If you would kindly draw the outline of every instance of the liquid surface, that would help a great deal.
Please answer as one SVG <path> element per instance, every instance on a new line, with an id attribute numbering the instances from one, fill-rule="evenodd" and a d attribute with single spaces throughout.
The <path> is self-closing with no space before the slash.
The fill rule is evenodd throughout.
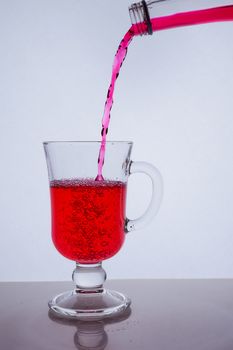
<path id="1" fill-rule="evenodd" d="M 59 252 L 64 256 L 80 263 L 95 263 L 109 258 L 117 253 L 121 247 L 124 241 L 125 234 L 124 230 L 125 216 L 126 183 L 115 181 L 102 181 L 75 179 L 73 180 L 66 180 L 52 181 L 50 185 L 52 216 L 52 237 L 54 244 Z"/>

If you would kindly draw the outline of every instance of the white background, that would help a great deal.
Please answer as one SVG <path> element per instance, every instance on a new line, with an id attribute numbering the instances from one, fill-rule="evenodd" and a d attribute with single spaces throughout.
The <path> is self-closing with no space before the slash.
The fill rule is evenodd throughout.
<path id="1" fill-rule="evenodd" d="M 233 22 L 182 28 L 160 32 L 148 37 L 138 37 L 133 40 L 117 84 L 108 140 L 134 140 L 133 159 L 149 161 L 160 169 L 164 180 L 164 197 L 160 212 L 151 224 L 146 229 L 128 234 L 124 247 L 117 255 L 104 264 L 109 278 L 180 278 L 233 277 L 233 163 L 232 159 L 233 143 Z M 47 173 L 42 144 L 43 140 L 99 140 L 102 113 L 111 72 L 112 61 L 119 42 L 130 25 L 128 10 L 129 0 L 94 0 L 90 1 L 66 0 L 0 0 L 0 146 L 1 163 L 0 182 L 1 186 L 0 207 L 0 280 L 70 280 L 74 263 L 61 256 L 53 247 L 50 236 L 50 208 Z M 136 175 L 129 183 L 128 200 L 128 216 L 135 217 L 142 213 L 148 203 L 150 192 L 150 184 L 146 177 Z"/>

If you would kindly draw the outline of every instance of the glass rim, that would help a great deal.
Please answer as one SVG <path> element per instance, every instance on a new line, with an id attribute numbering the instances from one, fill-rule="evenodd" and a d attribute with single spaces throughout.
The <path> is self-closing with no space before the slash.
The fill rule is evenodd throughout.
<path id="1" fill-rule="evenodd" d="M 71 141 L 66 140 L 62 141 L 45 141 L 44 140 L 43 145 L 54 144 L 66 144 L 70 143 L 77 144 L 97 144 L 101 145 L 102 141 L 93 140 L 91 141 Z M 133 145 L 133 142 L 131 141 L 105 141 L 106 144 L 124 144 Z"/>

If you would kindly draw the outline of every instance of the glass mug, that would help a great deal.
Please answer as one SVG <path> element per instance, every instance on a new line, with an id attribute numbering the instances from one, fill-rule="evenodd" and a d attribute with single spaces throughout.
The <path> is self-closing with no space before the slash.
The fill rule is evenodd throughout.
<path id="1" fill-rule="evenodd" d="M 66 258 L 76 261 L 76 267 L 73 273 L 73 280 L 76 286 L 74 290 L 63 293 L 53 298 L 49 303 L 49 308 L 58 314 L 83 320 L 99 319 L 122 313 L 130 304 L 130 299 L 121 293 L 103 288 L 103 284 L 107 275 L 102 267 L 102 261 L 112 257 L 118 252 L 123 244 L 126 232 L 141 228 L 150 221 L 157 212 L 161 203 L 162 193 L 162 179 L 158 170 L 150 164 L 145 162 L 134 162 L 130 160 L 133 142 L 106 142 L 105 162 L 103 169 L 103 180 L 96 180 L 97 170 L 97 161 L 101 142 L 65 142 L 45 142 L 44 146 L 47 163 L 50 185 L 52 228 L 52 236 L 53 242 L 58 251 Z M 145 213 L 139 218 L 132 220 L 126 218 L 126 194 L 128 177 L 134 173 L 144 173 L 150 177 L 152 184 L 152 194 L 150 203 Z"/>

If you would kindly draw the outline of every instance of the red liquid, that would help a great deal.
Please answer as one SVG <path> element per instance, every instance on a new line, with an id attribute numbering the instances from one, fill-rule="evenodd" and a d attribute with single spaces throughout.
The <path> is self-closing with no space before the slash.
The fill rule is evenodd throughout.
<path id="1" fill-rule="evenodd" d="M 156 31 L 191 25 L 204 24 L 214 22 L 229 21 L 233 21 L 233 5 L 227 6 L 187 12 L 161 17 L 151 19 L 152 26 L 152 30 L 156 32 Z M 110 119 L 110 113 L 113 103 L 113 97 L 116 79 L 118 78 L 121 67 L 126 56 L 128 47 L 133 37 L 139 35 L 140 33 L 137 25 L 133 25 L 121 41 L 114 59 L 112 71 L 111 82 L 108 90 L 102 122 L 102 130 L 101 132 L 102 138 L 98 161 L 98 171 L 97 180 L 103 180 L 102 171 L 104 161 L 105 153 L 106 137 L 108 130 Z M 141 23 L 140 26 L 145 33 L 147 32 L 147 27 L 145 23 Z"/>
<path id="2" fill-rule="evenodd" d="M 113 97 L 115 85 L 117 79 L 122 65 L 127 53 L 128 47 L 135 33 L 130 29 L 125 35 L 120 44 L 116 53 L 114 60 L 112 71 L 111 82 L 108 90 L 107 97 L 105 104 L 104 115 L 103 113 L 101 136 L 102 136 L 101 145 L 99 153 L 98 164 L 98 174 L 96 180 L 103 180 L 102 171 L 104 160 L 105 155 L 106 137 L 108 132 L 108 128 L 110 120 L 110 113 L 112 108 L 113 102 Z"/>
<path id="3" fill-rule="evenodd" d="M 95 263 L 111 257 L 117 253 L 123 244 L 125 235 L 124 229 L 125 219 L 126 184 L 115 181 L 105 181 L 83 180 L 66 180 L 52 181 L 50 185 L 52 214 L 52 237 L 54 244 L 59 252 L 66 257 L 81 263 Z"/>

